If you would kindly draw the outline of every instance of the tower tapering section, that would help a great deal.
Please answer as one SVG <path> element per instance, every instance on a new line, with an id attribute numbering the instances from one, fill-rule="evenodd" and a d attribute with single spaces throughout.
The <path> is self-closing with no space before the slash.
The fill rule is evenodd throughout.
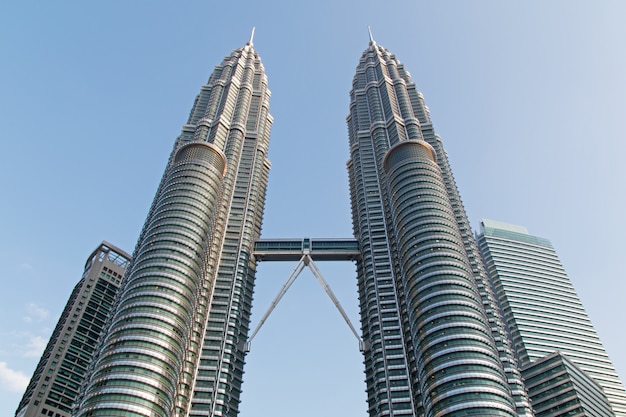
<path id="1" fill-rule="evenodd" d="M 353 82 L 348 123 L 350 154 L 348 163 L 354 232 L 363 253 L 357 264 L 360 309 L 365 353 L 365 368 L 369 416 L 450 416 L 465 413 L 487 416 L 531 415 L 527 397 L 505 335 L 495 301 L 487 283 L 483 266 L 440 139 L 434 132 L 428 110 L 410 75 L 393 55 L 371 38 L 369 46 L 360 59 Z"/>
<path id="2" fill-rule="evenodd" d="M 132 260 L 89 377 L 77 405 L 76 416 L 235 416 L 238 412 L 244 361 L 244 344 L 247 339 L 256 266 L 252 258 L 253 244 L 260 234 L 270 164 L 267 155 L 272 118 L 269 112 L 269 93 L 265 71 L 251 40 L 243 47 L 235 50 L 218 65 L 196 99 L 187 122 L 176 142 L 134 252 Z"/>

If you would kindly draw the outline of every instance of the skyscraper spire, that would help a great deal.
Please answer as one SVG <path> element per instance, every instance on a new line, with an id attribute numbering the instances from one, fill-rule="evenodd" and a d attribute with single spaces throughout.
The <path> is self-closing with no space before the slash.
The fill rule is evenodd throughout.
<path id="1" fill-rule="evenodd" d="M 248 44 L 251 46 L 253 46 L 253 40 L 255 32 L 255 27 L 253 27 L 251 33 L 250 40 L 249 38 Z"/>
<path id="2" fill-rule="evenodd" d="M 376 43 L 373 37 L 371 29 L 371 26 L 368 26 L 368 30 L 369 34 L 370 44 L 374 44 Z"/>

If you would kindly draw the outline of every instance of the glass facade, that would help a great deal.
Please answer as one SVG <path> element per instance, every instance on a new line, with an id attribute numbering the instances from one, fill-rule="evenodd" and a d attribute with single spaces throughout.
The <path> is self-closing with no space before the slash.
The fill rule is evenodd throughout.
<path id="1" fill-rule="evenodd" d="M 131 265 L 122 286 L 109 327 L 78 403 L 77 416 L 237 416 L 256 265 L 252 256 L 254 243 L 260 234 L 267 181 L 270 167 L 267 155 L 272 118 L 269 113 L 269 92 L 263 64 L 250 42 L 226 57 L 202 87 L 173 150 L 136 247 Z"/>
<path id="2" fill-rule="evenodd" d="M 395 56 L 372 40 L 360 60 L 353 82 L 348 123 L 350 154 L 348 164 L 354 233 L 362 252 L 357 264 L 360 309 L 364 346 L 369 416 L 497 415 L 503 416 L 530 415 L 529 403 L 502 324 L 485 272 L 440 139 L 434 132 L 428 110 L 410 75 Z"/>
<path id="3" fill-rule="evenodd" d="M 111 309 L 122 278 L 131 256 L 104 241 L 89 257 L 81 279 L 74 289 L 63 311 L 16 412 L 17 417 L 69 417 L 95 351 Z"/>
<path id="4" fill-rule="evenodd" d="M 521 366 L 525 368 L 556 351 L 563 354 L 603 388 L 617 416 L 626 416 L 626 392 L 593 326 L 551 244 L 548 240 L 531 235 L 522 227 L 489 220 L 483 220 L 478 238 L 480 249 L 509 332 L 515 352 Z"/>

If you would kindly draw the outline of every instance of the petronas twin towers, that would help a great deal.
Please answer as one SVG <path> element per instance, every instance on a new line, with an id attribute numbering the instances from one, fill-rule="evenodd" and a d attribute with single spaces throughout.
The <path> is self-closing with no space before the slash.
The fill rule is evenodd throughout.
<path id="1" fill-rule="evenodd" d="M 175 144 L 102 338 L 76 406 L 76 416 L 234 416 L 238 413 L 257 261 L 255 245 L 260 236 L 270 163 L 267 157 L 272 117 L 269 112 L 270 94 L 264 68 L 251 40 L 222 61 L 202 88 Z M 520 373 L 439 136 L 435 133 L 424 100 L 404 66 L 387 50 L 371 39 L 360 59 L 352 85 L 348 122 L 350 157 L 348 163 L 354 237 L 359 246 L 356 260 L 368 408 L 370 416 L 533 416 Z"/>

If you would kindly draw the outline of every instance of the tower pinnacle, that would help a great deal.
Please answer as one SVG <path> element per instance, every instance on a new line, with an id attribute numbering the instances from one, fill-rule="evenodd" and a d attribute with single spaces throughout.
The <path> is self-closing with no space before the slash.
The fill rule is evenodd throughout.
<path id="1" fill-rule="evenodd" d="M 372 27 L 368 26 L 368 30 L 369 34 L 370 44 L 374 44 L 376 43 L 374 39 L 372 33 L 371 28 Z"/>
<path id="2" fill-rule="evenodd" d="M 250 38 L 248 42 L 249 45 L 253 46 L 253 40 L 255 31 L 255 27 L 252 28 L 252 29 Z"/>

